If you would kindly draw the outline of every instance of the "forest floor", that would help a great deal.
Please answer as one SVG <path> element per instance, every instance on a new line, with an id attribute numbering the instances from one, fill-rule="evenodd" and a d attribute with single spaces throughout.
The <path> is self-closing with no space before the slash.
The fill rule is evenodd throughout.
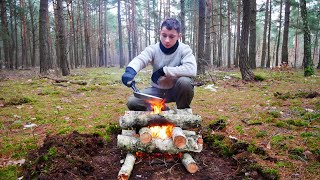
<path id="1" fill-rule="evenodd" d="M 151 154 L 147 156 L 137 158 L 130 179 L 320 179 L 320 84 L 319 71 L 312 77 L 303 77 L 303 70 L 288 69 L 268 70 L 257 69 L 253 72 L 262 81 L 250 83 L 242 81 L 239 69 L 210 70 L 205 76 L 195 78 L 195 95 L 192 105 L 192 112 L 202 117 L 202 126 L 199 130 L 204 140 L 204 149 L 199 153 L 191 153 L 200 168 L 194 175 L 187 172 L 178 156 L 167 157 Z M 120 79 L 124 70 L 115 68 L 74 69 L 69 77 L 58 77 L 54 76 L 40 77 L 36 70 L 0 71 L 0 179 L 15 179 L 23 177 L 27 179 L 116 179 L 127 152 L 118 148 L 116 144 L 116 136 L 120 131 L 118 123 L 119 117 L 123 116 L 126 110 L 126 98 L 132 94 L 132 90 L 122 85 Z M 151 70 L 147 68 L 136 77 L 137 85 L 140 90 L 148 86 Z M 175 104 L 169 103 L 169 108 L 175 108 Z"/>

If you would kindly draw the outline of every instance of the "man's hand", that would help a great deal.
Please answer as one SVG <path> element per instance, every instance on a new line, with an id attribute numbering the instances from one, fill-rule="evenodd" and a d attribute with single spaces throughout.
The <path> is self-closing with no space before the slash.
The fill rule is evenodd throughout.
<path id="1" fill-rule="evenodd" d="M 133 81 L 133 80 L 137 73 L 133 68 L 129 67 L 127 67 L 124 74 L 122 76 L 122 80 L 123 84 L 127 86 L 128 87 L 132 86 L 131 85 L 131 83 L 129 82 Z"/>
<path id="2" fill-rule="evenodd" d="M 165 76 L 165 74 L 163 70 L 163 67 L 153 73 L 151 78 L 154 83 L 158 84 L 158 81 L 161 76 Z"/>

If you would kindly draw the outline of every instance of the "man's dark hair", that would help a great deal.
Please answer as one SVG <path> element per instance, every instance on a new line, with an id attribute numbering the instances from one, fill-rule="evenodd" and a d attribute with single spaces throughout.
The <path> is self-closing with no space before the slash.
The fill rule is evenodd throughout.
<path id="1" fill-rule="evenodd" d="M 169 30 L 176 30 L 179 34 L 180 32 L 180 23 L 177 19 L 173 18 L 169 18 L 167 19 L 166 19 L 162 22 L 161 29 L 164 27 L 165 27 Z"/>

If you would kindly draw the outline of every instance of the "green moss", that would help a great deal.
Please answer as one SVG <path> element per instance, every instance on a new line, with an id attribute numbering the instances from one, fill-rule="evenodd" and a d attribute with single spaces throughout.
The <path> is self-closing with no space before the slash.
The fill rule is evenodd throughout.
<path id="1" fill-rule="evenodd" d="M 0 179 L 3 180 L 16 180 L 18 178 L 17 171 L 17 167 L 15 166 L 5 166 L 7 167 L 0 168 Z"/>
<path id="2" fill-rule="evenodd" d="M 259 138 L 264 137 L 268 135 L 267 131 L 259 131 L 258 133 L 257 131 L 256 137 Z"/>

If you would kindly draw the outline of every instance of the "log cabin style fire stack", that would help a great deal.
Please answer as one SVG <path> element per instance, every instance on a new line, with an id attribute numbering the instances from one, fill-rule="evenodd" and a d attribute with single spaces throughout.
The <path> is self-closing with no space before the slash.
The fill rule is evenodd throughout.
<path id="1" fill-rule="evenodd" d="M 192 156 L 187 152 L 201 152 L 203 148 L 203 140 L 201 135 L 196 133 L 193 129 L 198 129 L 201 125 L 201 116 L 193 114 L 191 109 L 178 109 L 166 111 L 161 111 L 164 106 L 164 102 L 149 102 L 153 111 L 126 111 L 124 116 L 120 117 L 119 122 L 123 132 L 117 136 L 117 146 L 122 149 L 128 151 L 125 161 L 118 174 L 118 179 L 129 179 L 132 170 L 138 154 L 145 153 L 152 154 L 150 153 L 176 154 L 180 154 L 182 163 L 189 173 L 194 173 L 198 171 L 198 167 Z"/>

